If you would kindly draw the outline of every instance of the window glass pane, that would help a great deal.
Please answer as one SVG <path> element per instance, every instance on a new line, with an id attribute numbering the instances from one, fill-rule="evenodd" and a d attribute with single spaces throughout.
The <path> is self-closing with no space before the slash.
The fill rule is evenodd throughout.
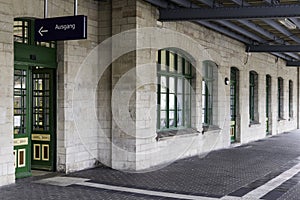
<path id="1" fill-rule="evenodd" d="M 161 50 L 161 60 L 160 61 L 161 65 L 161 69 L 162 71 L 166 71 L 166 51 L 165 50 Z"/>
<path id="2" fill-rule="evenodd" d="M 174 127 L 175 125 L 175 112 L 174 111 L 170 111 L 169 114 L 169 127 Z"/>
<path id="3" fill-rule="evenodd" d="M 185 74 L 188 75 L 191 73 L 190 70 L 190 64 L 186 59 L 185 62 Z"/>
<path id="4" fill-rule="evenodd" d="M 175 72 L 175 57 L 174 53 L 170 52 L 169 57 L 169 71 L 171 72 Z"/>
<path id="5" fill-rule="evenodd" d="M 24 70 L 15 70 L 14 73 L 14 134 L 25 134 L 26 132 L 26 117 L 25 119 L 26 113 L 26 71 Z"/>
<path id="6" fill-rule="evenodd" d="M 180 94 L 183 92 L 183 80 L 180 78 L 178 78 L 177 81 L 177 93 Z"/>
<path id="7" fill-rule="evenodd" d="M 160 107 L 161 105 L 161 110 L 166 110 L 167 108 L 167 94 L 161 94 L 161 103 Z"/>
<path id="8" fill-rule="evenodd" d="M 183 95 L 178 95 L 176 96 L 177 98 L 177 108 L 178 110 L 182 110 L 183 108 Z"/>
<path id="9" fill-rule="evenodd" d="M 29 34 L 28 30 L 29 24 L 27 21 L 19 20 L 15 21 L 14 22 L 14 29 L 13 27 L 14 35 L 14 42 L 23 43 L 28 43 Z"/>
<path id="10" fill-rule="evenodd" d="M 175 94 L 169 94 L 169 108 L 170 110 L 174 110 L 175 108 Z"/>
<path id="11" fill-rule="evenodd" d="M 177 67 L 178 74 L 182 74 L 183 73 L 182 68 L 183 62 L 182 61 L 182 57 L 178 56 L 177 59 L 178 60 Z"/>
<path id="12" fill-rule="evenodd" d="M 177 127 L 183 126 L 183 114 L 182 110 L 178 110 L 177 113 Z"/>
<path id="13" fill-rule="evenodd" d="M 174 77 L 170 77 L 169 80 L 169 92 L 171 93 L 175 93 L 175 78 Z"/>
<path id="14" fill-rule="evenodd" d="M 161 92 L 165 93 L 166 91 L 167 93 L 167 78 L 165 76 L 161 76 Z"/>
<path id="15" fill-rule="evenodd" d="M 183 107 L 184 109 L 183 104 L 183 95 L 177 95 L 177 126 L 180 127 L 178 126 L 183 126 Z"/>
<path id="16" fill-rule="evenodd" d="M 161 111 L 160 116 L 160 125 L 161 129 L 163 129 L 167 128 L 167 118 L 166 111 Z"/>
<path id="17" fill-rule="evenodd" d="M 185 105 L 184 114 L 185 112 L 184 117 L 185 115 L 184 124 L 185 126 L 189 127 L 191 123 L 191 117 L 190 119 L 191 115 L 191 112 L 190 114 L 191 109 L 190 104 L 190 95 L 186 95 L 188 96 L 185 96 Z"/>
<path id="18" fill-rule="evenodd" d="M 187 79 L 184 80 L 185 94 L 190 94 L 191 90 L 191 86 L 189 80 Z"/>

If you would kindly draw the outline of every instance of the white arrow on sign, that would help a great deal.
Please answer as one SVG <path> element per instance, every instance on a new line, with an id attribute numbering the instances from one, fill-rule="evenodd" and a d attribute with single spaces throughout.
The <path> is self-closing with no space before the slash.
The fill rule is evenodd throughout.
<path id="1" fill-rule="evenodd" d="M 43 30 L 43 26 L 38 30 L 40 31 L 38 31 L 41 36 L 43 36 L 43 32 L 44 33 L 48 32 L 48 30 Z"/>

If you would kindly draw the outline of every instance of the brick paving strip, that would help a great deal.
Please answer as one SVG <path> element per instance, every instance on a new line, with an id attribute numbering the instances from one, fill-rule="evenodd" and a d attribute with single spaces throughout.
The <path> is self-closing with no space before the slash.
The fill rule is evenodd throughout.
<path id="1" fill-rule="evenodd" d="M 128 187 L 117 186 L 98 183 L 88 182 L 91 179 L 87 179 L 72 177 L 54 177 L 35 181 L 35 183 L 55 185 L 64 187 L 73 185 L 89 187 L 101 189 L 105 190 L 114 191 L 152 196 L 178 199 L 197 200 L 209 200 L 220 199 L 218 198 L 208 197 L 167 192 L 139 189 Z M 234 193 L 230 194 L 233 196 L 225 196 L 221 198 L 222 200 L 253 199 L 268 199 L 272 200 L 277 199 L 285 193 L 290 187 L 288 187 L 287 186 L 285 191 L 276 192 L 277 188 L 285 184 L 289 183 L 288 185 L 290 186 L 290 181 L 294 184 L 298 183 L 299 174 L 300 170 L 300 162 L 294 166 L 278 175 L 259 187 L 253 188 L 245 194 L 239 195 L 234 196 Z M 300 157 L 294 160 L 300 161 Z"/>
<path id="2" fill-rule="evenodd" d="M 293 199 L 299 199 L 300 191 L 300 160 L 299 153 L 300 149 L 299 142 L 299 131 L 294 134 L 275 136 L 265 140 L 256 141 L 236 148 L 222 150 L 210 153 L 209 155 L 202 159 L 195 157 L 176 162 L 165 168 L 147 173 L 142 173 L 132 174 L 102 167 L 75 173 L 66 176 L 49 178 L 45 177 L 41 180 L 33 182 L 34 184 L 45 185 L 51 185 L 58 186 L 65 191 L 76 191 L 86 192 L 91 195 L 100 194 L 104 194 L 108 197 L 112 196 L 133 199 L 188 199 L 211 200 L 215 199 L 230 200 L 255 200 L 259 199 L 270 200 Z"/>
<path id="3" fill-rule="evenodd" d="M 284 172 L 275 178 L 271 180 L 265 184 L 250 192 L 244 196 L 242 197 L 250 197 L 254 199 L 258 199 L 262 197 L 279 186 L 283 183 L 291 178 L 296 175 L 297 175 L 300 170 L 300 162 L 299 164 Z M 272 199 L 274 199 L 273 197 Z"/>
<path id="4" fill-rule="evenodd" d="M 162 197 L 179 199 L 196 200 L 214 200 L 217 198 L 208 197 L 204 197 L 192 195 L 179 194 L 164 192 L 155 191 L 139 189 L 124 187 L 115 186 L 102 184 L 97 183 L 83 182 L 75 185 L 78 185 L 92 187 L 98 188 L 101 189 L 118 191 L 130 193 L 143 194 L 143 195 L 156 196 Z"/>
<path id="5" fill-rule="evenodd" d="M 273 172 L 251 183 L 246 186 L 242 187 L 235 191 L 229 194 L 229 196 L 244 197 L 242 198 L 273 200 L 277 199 L 290 189 L 290 188 L 295 185 L 299 182 L 300 160 L 300 156 L 294 160 L 286 165 L 281 170 Z"/>

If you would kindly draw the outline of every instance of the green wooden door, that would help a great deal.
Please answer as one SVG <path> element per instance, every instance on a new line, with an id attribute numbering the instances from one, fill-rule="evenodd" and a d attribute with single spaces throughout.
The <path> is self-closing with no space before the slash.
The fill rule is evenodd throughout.
<path id="1" fill-rule="evenodd" d="M 236 123 L 237 101 L 237 76 L 238 70 L 235 68 L 231 68 L 230 83 L 230 114 L 231 118 L 230 127 L 230 132 L 231 142 L 236 142 Z"/>
<path id="2" fill-rule="evenodd" d="M 14 146 L 15 164 L 16 174 L 17 178 L 22 177 L 31 176 L 30 169 L 30 160 L 31 156 L 30 149 L 30 134 L 31 129 L 30 110 L 30 97 L 31 99 L 30 92 L 30 73 L 28 67 L 16 65 L 14 72 Z"/>
<path id="3" fill-rule="evenodd" d="M 14 22 L 14 110 L 14 146 L 16 178 L 31 176 L 31 169 L 55 170 L 55 130 L 55 115 L 56 117 L 55 100 L 56 89 L 55 82 L 55 73 L 57 65 L 56 58 L 56 42 L 34 42 L 34 19 L 25 18 L 27 19 L 17 18 Z"/>
<path id="4" fill-rule="evenodd" d="M 54 146 L 55 136 L 55 115 L 54 102 L 55 98 L 54 81 L 54 69 L 33 69 L 32 72 L 32 128 L 31 137 L 32 159 L 32 169 L 36 169 L 53 170 L 54 168 L 55 144 Z"/>
<path id="5" fill-rule="evenodd" d="M 268 75 L 266 77 L 266 135 L 269 135 L 271 133 L 270 130 L 270 108 L 271 102 L 270 104 L 271 98 L 270 99 L 271 91 L 271 77 L 272 76 Z"/>

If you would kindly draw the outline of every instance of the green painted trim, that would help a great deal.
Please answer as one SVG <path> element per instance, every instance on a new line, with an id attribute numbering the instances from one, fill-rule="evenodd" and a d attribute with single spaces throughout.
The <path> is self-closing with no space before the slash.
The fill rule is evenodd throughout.
<path id="1" fill-rule="evenodd" d="M 56 56 L 56 49 L 54 48 L 49 48 L 32 45 L 23 44 L 19 43 L 14 43 L 14 56 L 15 64 L 33 66 L 38 66 L 42 67 L 55 68 L 57 67 Z"/>
<path id="2" fill-rule="evenodd" d="M 30 171 L 28 172 L 24 172 L 16 173 L 16 179 L 24 178 L 32 176 L 32 172 Z"/>

